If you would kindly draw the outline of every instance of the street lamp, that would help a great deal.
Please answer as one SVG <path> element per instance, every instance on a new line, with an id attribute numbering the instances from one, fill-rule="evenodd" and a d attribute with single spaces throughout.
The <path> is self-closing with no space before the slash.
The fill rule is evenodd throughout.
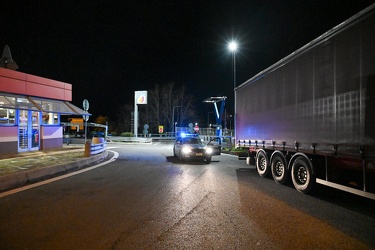
<path id="1" fill-rule="evenodd" d="M 210 124 L 210 123 L 209 120 L 210 122 L 209 115 L 210 113 L 214 113 L 213 110 L 212 112 L 208 112 L 207 115 L 207 126 L 211 125 Z"/>
<path id="2" fill-rule="evenodd" d="M 175 129 L 176 125 L 175 127 L 174 116 L 174 109 L 176 108 L 180 108 L 183 106 L 173 106 L 172 122 L 173 128 L 174 131 L 171 132 L 176 132 Z"/>
<path id="3" fill-rule="evenodd" d="M 235 131 L 236 127 L 236 94 L 235 90 L 236 86 L 236 65 L 235 56 L 238 49 L 238 45 L 235 41 L 231 41 L 228 45 L 228 49 L 232 52 L 233 68 L 233 82 L 234 100 L 234 116 L 233 114 L 234 122 L 234 126 L 233 124 L 234 131 L 234 135 L 236 135 Z"/>

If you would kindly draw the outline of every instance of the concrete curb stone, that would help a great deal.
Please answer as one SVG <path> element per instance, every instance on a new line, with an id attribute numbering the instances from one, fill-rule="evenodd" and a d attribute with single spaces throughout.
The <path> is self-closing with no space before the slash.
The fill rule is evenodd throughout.
<path id="1" fill-rule="evenodd" d="M 58 165 L 25 171 L 15 173 L 7 175 L 0 176 L 0 191 L 4 191 L 16 188 L 32 183 L 48 179 L 53 177 L 82 169 L 92 164 L 100 161 L 104 159 L 108 156 L 108 151 L 101 152 L 102 153 L 70 163 Z"/>
<path id="2" fill-rule="evenodd" d="M 64 173 L 65 173 L 65 165 L 57 165 L 55 166 L 37 169 L 34 169 L 26 172 L 27 174 L 27 182 L 30 183 L 34 183 L 42 180 L 47 179 L 59 174 Z"/>
<path id="3" fill-rule="evenodd" d="M 7 190 L 13 188 L 19 187 L 27 184 L 28 177 L 26 172 L 17 172 L 19 173 L 9 174 L 11 175 L 0 176 L 0 191 Z"/>

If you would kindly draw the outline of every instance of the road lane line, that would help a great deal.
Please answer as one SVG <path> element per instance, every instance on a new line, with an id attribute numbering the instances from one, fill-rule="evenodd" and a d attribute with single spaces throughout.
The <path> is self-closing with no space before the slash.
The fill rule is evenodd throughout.
<path id="1" fill-rule="evenodd" d="M 115 161 L 118 157 L 120 153 L 110 150 L 107 151 L 114 153 L 114 156 L 110 159 L 108 161 L 102 162 L 93 166 L 85 168 L 84 169 L 73 172 L 63 175 L 46 180 L 32 184 L 18 188 L 4 192 L 5 193 L 0 193 L 0 198 L 1 198 L 18 193 L 36 187 L 44 185 L 63 179 L 79 174 L 84 172 L 89 171 Z"/>

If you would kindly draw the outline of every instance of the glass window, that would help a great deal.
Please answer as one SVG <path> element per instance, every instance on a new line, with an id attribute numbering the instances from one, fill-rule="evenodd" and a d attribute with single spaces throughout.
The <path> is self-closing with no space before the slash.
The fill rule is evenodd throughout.
<path id="1" fill-rule="evenodd" d="M 17 97 L 16 100 L 16 107 L 17 109 L 30 110 L 35 111 L 39 111 L 41 110 L 37 107 L 31 102 L 26 98 L 24 97 Z"/>
<path id="2" fill-rule="evenodd" d="M 39 111 L 39 108 L 37 107 L 31 102 L 26 98 L 21 96 L 11 95 L 0 94 L 0 108 L 18 109 L 27 110 Z"/>
<path id="3" fill-rule="evenodd" d="M 37 98 L 31 97 L 29 97 L 29 100 L 31 100 L 42 110 L 48 112 L 67 114 L 75 114 L 75 112 L 68 107 L 63 101 L 50 100 Z"/>
<path id="4" fill-rule="evenodd" d="M 14 97 L 2 95 L 0 95 L 0 107 L 6 108 L 4 107 L 11 108 L 15 108 L 16 106 L 16 98 Z"/>
<path id="5" fill-rule="evenodd" d="M 14 109 L 12 109 L 0 108 L 0 125 L 14 125 L 16 122 L 15 117 L 15 113 L 16 113 Z"/>
<path id="6" fill-rule="evenodd" d="M 43 112 L 42 115 L 42 124 L 45 125 L 54 125 L 59 124 L 59 114 L 55 113 L 49 113 Z"/>
<path id="7" fill-rule="evenodd" d="M 190 137 L 186 137 L 188 138 L 184 138 L 183 141 L 184 144 L 200 144 L 201 142 L 200 138 Z"/>

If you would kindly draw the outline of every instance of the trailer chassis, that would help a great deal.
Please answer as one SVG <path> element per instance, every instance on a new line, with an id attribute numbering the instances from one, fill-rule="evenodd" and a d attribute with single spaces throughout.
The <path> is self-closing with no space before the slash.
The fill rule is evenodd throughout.
<path id="1" fill-rule="evenodd" d="M 291 180 L 293 185 L 299 192 L 307 194 L 312 191 L 316 183 L 375 200 L 374 187 L 375 189 L 375 169 L 374 158 L 365 155 L 364 147 L 359 145 L 347 145 L 311 144 L 308 149 L 305 144 L 296 142 L 291 147 L 285 142 L 278 143 L 275 141 L 239 140 L 236 147 L 248 148 L 249 152 L 246 162 L 249 165 L 255 165 L 258 173 L 262 177 L 272 176 L 276 183 L 284 184 Z M 358 154 L 352 155 L 347 154 L 346 151 L 353 152 L 353 148 L 357 148 Z"/>

